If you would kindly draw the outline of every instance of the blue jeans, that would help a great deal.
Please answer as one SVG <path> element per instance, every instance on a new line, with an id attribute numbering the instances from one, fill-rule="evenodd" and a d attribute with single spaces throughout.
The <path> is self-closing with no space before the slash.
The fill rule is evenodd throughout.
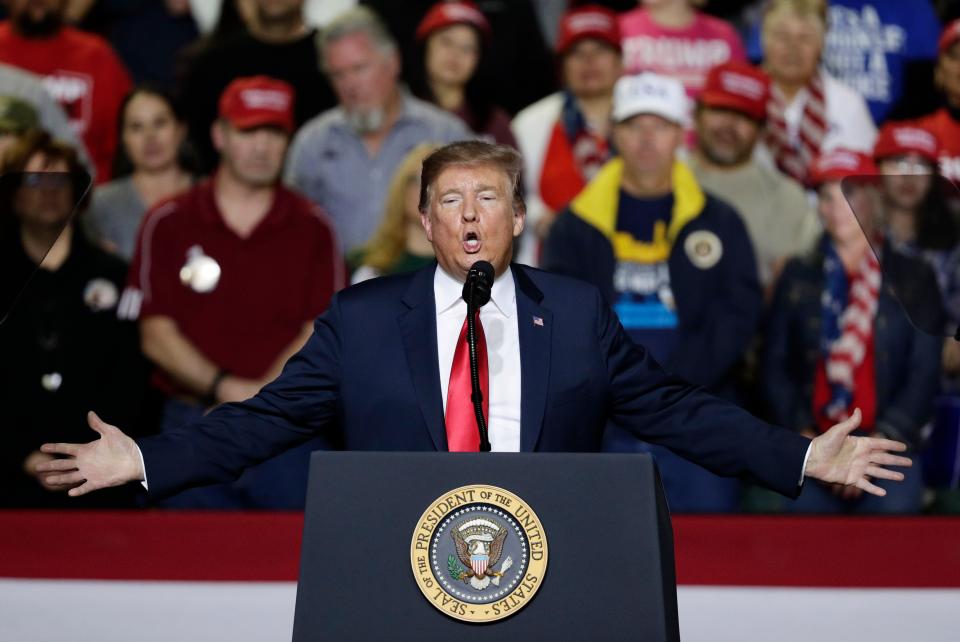
<path id="1" fill-rule="evenodd" d="M 242 510 L 249 509 L 304 510 L 310 452 L 327 448 L 327 442 L 318 437 L 246 470 L 236 482 L 213 485 L 186 490 L 158 503 L 160 507 L 178 509 L 225 509 Z M 197 421 L 204 415 L 204 407 L 174 399 L 166 401 L 161 418 L 161 433 L 168 432 Z"/>
<path id="2" fill-rule="evenodd" d="M 610 426 L 605 433 L 603 443 L 603 452 L 635 452 L 652 454 L 660 473 L 668 505 L 671 513 L 718 513 L 735 512 L 739 511 L 740 495 L 740 480 L 718 476 L 703 468 L 678 456 L 666 448 L 644 442 L 623 430 Z"/>
<path id="3" fill-rule="evenodd" d="M 787 512 L 811 514 L 916 514 L 921 510 L 924 488 L 922 466 L 918 457 L 914 454 L 909 454 L 914 466 L 908 469 L 896 468 L 905 474 L 904 481 L 873 480 L 875 484 L 887 491 L 886 497 L 878 497 L 864 492 L 856 499 L 846 500 L 834 495 L 830 487 L 810 479 L 806 480 L 800 496 L 794 501 L 787 501 L 785 507 Z"/>

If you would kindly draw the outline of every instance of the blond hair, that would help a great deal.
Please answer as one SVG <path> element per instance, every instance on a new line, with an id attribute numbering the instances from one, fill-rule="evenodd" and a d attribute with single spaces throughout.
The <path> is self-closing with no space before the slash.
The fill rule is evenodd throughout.
<path id="1" fill-rule="evenodd" d="M 392 177 L 385 202 L 384 215 L 379 225 L 364 250 L 362 263 L 382 273 L 390 271 L 406 250 L 407 235 L 406 212 L 406 190 L 411 176 L 419 176 L 424 159 L 439 148 L 437 144 L 423 143 L 413 148 L 403 159 Z"/>

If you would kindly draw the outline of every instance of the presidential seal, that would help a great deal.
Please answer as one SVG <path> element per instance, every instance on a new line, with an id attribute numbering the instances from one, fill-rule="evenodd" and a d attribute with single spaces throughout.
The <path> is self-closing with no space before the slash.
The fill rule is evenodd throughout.
<path id="1" fill-rule="evenodd" d="M 454 489 L 435 500 L 422 515 L 415 529 L 411 545 L 411 565 L 417 585 L 431 604 L 450 617 L 469 622 L 492 622 L 513 614 L 525 606 L 542 584 L 548 557 L 547 540 L 539 519 L 530 506 L 511 492 L 494 486 L 472 485 Z"/>

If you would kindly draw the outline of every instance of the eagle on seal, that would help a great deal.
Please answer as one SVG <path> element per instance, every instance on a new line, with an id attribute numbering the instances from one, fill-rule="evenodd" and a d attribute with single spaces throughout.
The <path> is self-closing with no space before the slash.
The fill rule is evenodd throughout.
<path id="1" fill-rule="evenodd" d="M 454 541 L 458 559 L 467 569 L 458 577 L 478 591 L 484 589 L 492 582 L 497 587 L 503 574 L 512 564 L 512 559 L 508 557 L 500 571 L 493 570 L 500 560 L 508 530 L 489 520 L 480 518 L 467 521 L 450 531 Z"/>

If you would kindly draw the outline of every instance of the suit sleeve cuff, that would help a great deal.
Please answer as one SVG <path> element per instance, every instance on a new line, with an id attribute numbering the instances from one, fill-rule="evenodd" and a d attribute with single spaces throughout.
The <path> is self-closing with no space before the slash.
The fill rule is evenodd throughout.
<path id="1" fill-rule="evenodd" d="M 804 459 L 800 477 L 798 481 L 798 486 L 802 486 L 806 473 L 807 463 L 809 459 L 812 449 L 812 439 L 811 442 L 807 449 Z M 144 480 L 144 484 L 146 487 L 146 483 Z"/>
<path id="2" fill-rule="evenodd" d="M 141 468 L 143 472 L 144 477 L 141 483 L 145 490 L 149 490 L 147 481 L 147 477 L 145 465 L 143 455 L 139 445 L 137 445 L 137 452 L 140 460 Z"/>

